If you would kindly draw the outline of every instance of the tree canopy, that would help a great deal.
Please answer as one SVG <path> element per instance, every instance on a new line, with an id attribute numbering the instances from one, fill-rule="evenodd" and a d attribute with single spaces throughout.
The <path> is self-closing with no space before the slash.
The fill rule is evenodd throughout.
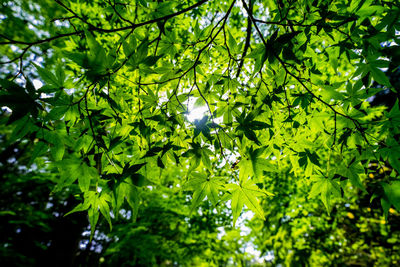
<path id="1" fill-rule="evenodd" d="M 399 250 L 400 229 L 397 221 L 400 210 L 400 111 L 399 107 L 400 7 L 396 1 L 370 0 L 305 0 L 155 1 L 149 0 L 65 1 L 20 1 L 2 2 L 0 20 L 0 82 L 2 183 L 16 192 L 31 182 L 44 187 L 41 192 L 28 195 L 45 205 L 48 195 L 62 201 L 73 199 L 74 206 L 63 212 L 67 217 L 86 212 L 90 225 L 90 240 L 96 237 L 96 225 L 108 222 L 109 232 L 126 241 L 108 246 L 109 265 L 122 263 L 111 254 L 127 247 L 139 250 L 153 249 L 158 242 L 166 242 L 183 255 L 180 259 L 169 258 L 168 248 L 159 248 L 157 257 L 175 262 L 187 261 L 195 255 L 216 255 L 217 251 L 236 250 L 219 239 L 212 252 L 207 244 L 197 250 L 190 248 L 191 231 L 217 240 L 216 229 L 221 226 L 234 231 L 238 219 L 246 207 L 257 216 L 249 224 L 255 233 L 251 239 L 264 254 L 273 251 L 276 261 L 321 264 L 340 259 L 348 265 L 354 251 L 363 251 L 362 241 L 370 238 L 372 251 L 366 263 L 376 260 L 383 264 L 392 264 L 400 259 L 378 244 L 388 242 Z M 359 222 L 357 229 L 372 229 L 370 235 L 361 230 L 362 236 L 353 236 L 354 247 L 342 249 L 344 233 L 352 233 L 354 218 Z M 17 216 L 17 204 L 9 204 L 1 211 L 3 216 Z M 147 247 L 128 243 L 126 234 L 132 238 L 140 234 Z M 154 264 L 150 257 L 130 259 L 135 264 Z M 315 252 L 339 249 L 332 257 Z M 208 226 L 197 230 L 191 227 L 203 222 Z M 321 235 L 331 226 L 331 236 Z M 214 264 L 226 261 L 220 255 Z M 373 232 L 382 239 L 373 241 Z M 385 262 L 379 255 L 389 256 Z"/>

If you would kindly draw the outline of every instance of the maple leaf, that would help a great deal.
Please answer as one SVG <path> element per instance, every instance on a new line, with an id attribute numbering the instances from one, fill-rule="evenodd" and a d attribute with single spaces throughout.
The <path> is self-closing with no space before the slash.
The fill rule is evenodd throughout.
<path id="1" fill-rule="evenodd" d="M 328 213 L 330 212 L 330 202 L 332 193 L 335 196 L 340 197 L 340 187 L 337 181 L 324 177 L 320 176 L 316 176 L 311 178 L 315 181 L 309 194 L 309 198 L 311 199 L 319 195 L 320 195 L 322 201 L 326 208 Z"/>
<path id="2" fill-rule="evenodd" d="M 268 161 L 264 158 L 261 157 L 262 153 L 263 153 L 263 149 L 259 149 L 253 150 L 252 146 L 248 152 L 248 157 L 240 161 L 239 164 L 240 169 L 239 176 L 240 181 L 246 180 L 249 176 L 254 177 L 257 181 L 261 181 L 261 179 L 263 175 L 263 171 L 268 168 Z"/>
<path id="3" fill-rule="evenodd" d="M 234 226 L 242 210 L 244 205 L 254 212 L 261 218 L 265 220 L 263 210 L 258 201 L 257 197 L 268 195 L 272 196 L 273 194 L 261 189 L 253 183 L 251 179 L 249 179 L 239 184 L 241 185 L 235 184 L 230 184 L 226 186 L 230 190 L 232 195 L 232 199 L 231 206 L 233 214 L 233 224 Z"/>
<path id="4" fill-rule="evenodd" d="M 190 212 L 191 214 L 195 208 L 199 205 L 202 200 L 207 196 L 207 199 L 210 200 L 213 205 L 216 205 L 219 199 L 218 194 L 219 190 L 223 188 L 224 183 L 222 178 L 218 177 L 210 177 L 204 174 L 196 172 L 191 174 L 192 178 L 184 185 L 184 188 L 194 190 L 192 202 L 192 206 Z"/>

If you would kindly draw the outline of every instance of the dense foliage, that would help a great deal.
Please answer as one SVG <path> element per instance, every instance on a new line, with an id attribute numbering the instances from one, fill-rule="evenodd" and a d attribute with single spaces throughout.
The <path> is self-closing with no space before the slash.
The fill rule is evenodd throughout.
<path id="1" fill-rule="evenodd" d="M 20 231 L 29 232 L 34 248 L 31 257 L 55 248 L 68 237 L 49 242 L 51 233 L 63 234 L 55 217 L 67 221 L 74 230 L 67 243 L 71 262 L 76 256 L 81 264 L 126 265 L 214 264 L 219 266 L 236 262 L 244 265 L 251 260 L 241 249 L 243 242 L 252 242 L 273 263 L 328 264 L 395 265 L 399 259 L 400 231 L 398 216 L 400 209 L 400 111 L 399 107 L 400 7 L 396 1 L 368 0 L 316 0 L 282 1 L 278 0 L 186 1 L 117 0 L 97 1 L 21 1 L 2 1 L 0 31 L 1 73 L 0 77 L 2 202 L 0 214 L 5 239 L 0 251 L 8 263 L 41 264 L 14 249 Z M 257 215 L 247 225 L 252 230 L 245 238 L 235 226 L 245 207 Z M 77 256 L 74 249 L 80 239 L 88 249 Z M 18 234 L 7 236 L 11 230 Z"/>

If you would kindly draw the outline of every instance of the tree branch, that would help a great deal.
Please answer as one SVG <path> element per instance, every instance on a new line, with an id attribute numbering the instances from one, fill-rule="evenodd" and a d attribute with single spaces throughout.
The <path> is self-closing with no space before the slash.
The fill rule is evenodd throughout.
<path id="1" fill-rule="evenodd" d="M 251 18 L 252 17 L 248 16 L 247 25 L 247 27 L 246 34 L 247 32 L 245 44 L 241 58 L 236 75 L 236 78 L 240 77 L 239 76 L 244 63 L 244 57 L 245 57 L 250 46 L 251 36 L 252 25 Z M 252 14 L 252 0 L 249 0 L 249 13 Z M 243 4 L 245 0 L 242 0 Z"/>

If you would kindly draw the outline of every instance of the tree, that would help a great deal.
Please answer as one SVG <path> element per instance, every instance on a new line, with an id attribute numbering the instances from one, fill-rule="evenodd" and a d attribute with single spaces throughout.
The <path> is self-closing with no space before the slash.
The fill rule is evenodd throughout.
<path id="1" fill-rule="evenodd" d="M 150 191 L 161 192 L 168 186 L 191 194 L 191 202 L 185 210 L 185 215 L 195 214 L 205 200 L 217 207 L 229 205 L 232 211 L 233 227 L 245 206 L 263 220 L 268 213 L 260 204 L 260 200 L 272 204 L 283 192 L 275 189 L 271 173 L 289 172 L 277 183 L 304 183 L 307 199 L 319 198 L 328 213 L 335 212 L 337 200 L 356 189 L 359 195 L 381 204 L 384 214 L 388 218 L 390 208 L 400 209 L 399 95 L 396 81 L 391 80 L 398 67 L 399 48 L 396 33 L 400 29 L 398 4 L 391 1 L 370 0 L 336 1 L 206 1 L 57 1 L 17 1 L 3 4 L 0 48 L 3 55 L 0 100 L 3 107 L 2 132 L 6 150 L 17 144 L 29 144 L 27 168 L 34 166 L 49 174 L 48 179 L 57 185 L 52 189 L 54 193 L 75 189 L 80 202 L 70 213 L 87 211 L 93 237 L 100 217 L 104 218 L 112 229 L 114 218 L 126 201 L 136 218 L 143 196 Z M 396 100 L 391 107 L 371 105 L 371 99 L 382 90 L 390 90 Z M 378 182 L 368 179 L 372 166 L 384 175 Z M 199 118 L 192 120 L 196 108 L 206 110 Z"/>

